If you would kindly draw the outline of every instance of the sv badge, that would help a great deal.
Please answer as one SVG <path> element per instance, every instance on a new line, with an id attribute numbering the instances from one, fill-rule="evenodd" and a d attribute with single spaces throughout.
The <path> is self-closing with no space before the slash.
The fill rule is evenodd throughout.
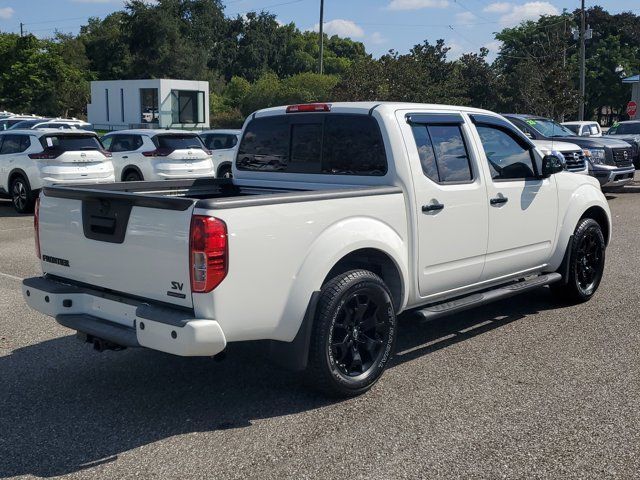
<path id="1" fill-rule="evenodd" d="M 182 283 L 175 281 L 171 281 L 171 290 L 167 291 L 167 296 L 184 299 L 187 296 L 183 293 L 181 293 L 184 287 L 184 283 Z"/>

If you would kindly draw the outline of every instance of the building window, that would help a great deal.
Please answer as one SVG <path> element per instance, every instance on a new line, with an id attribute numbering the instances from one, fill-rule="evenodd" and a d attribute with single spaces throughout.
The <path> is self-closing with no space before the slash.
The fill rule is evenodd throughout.
<path id="1" fill-rule="evenodd" d="M 141 123 L 158 123 L 159 113 L 158 88 L 144 88 L 140 89 L 141 109 Z"/>
<path id="2" fill-rule="evenodd" d="M 186 91 L 174 90 L 171 92 L 172 106 L 172 124 L 193 124 L 205 122 L 205 92 L 199 91 Z"/>
<path id="3" fill-rule="evenodd" d="M 106 121 L 108 122 L 110 121 L 109 102 L 109 90 L 107 89 L 105 89 L 105 93 L 106 111 Z"/>

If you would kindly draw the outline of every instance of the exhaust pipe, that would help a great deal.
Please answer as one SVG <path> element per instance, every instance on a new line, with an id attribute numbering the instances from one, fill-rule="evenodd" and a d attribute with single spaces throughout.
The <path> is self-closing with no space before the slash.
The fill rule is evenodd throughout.
<path id="1" fill-rule="evenodd" d="M 108 350 L 117 351 L 123 350 L 127 347 L 122 346 L 101 338 L 79 332 L 77 332 L 77 337 L 87 343 L 92 344 L 94 350 L 98 352 L 103 352 Z"/>

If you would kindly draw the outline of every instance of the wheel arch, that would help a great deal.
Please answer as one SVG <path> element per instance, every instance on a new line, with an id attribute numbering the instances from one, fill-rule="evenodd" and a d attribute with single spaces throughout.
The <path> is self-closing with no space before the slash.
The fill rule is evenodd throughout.
<path id="1" fill-rule="evenodd" d="M 31 187 L 31 183 L 29 179 L 28 175 L 23 169 L 19 168 L 14 168 L 9 174 L 7 178 L 7 191 L 10 195 L 10 189 L 13 179 L 19 176 L 23 177 L 27 183 L 30 189 Z"/>
<path id="2" fill-rule="evenodd" d="M 344 256 L 332 267 L 323 280 L 322 285 L 326 284 L 330 280 L 339 274 L 344 273 L 350 270 L 361 269 L 368 270 L 380 276 L 390 290 L 395 310 L 399 311 L 402 305 L 404 289 L 404 283 L 400 269 L 392 257 L 387 253 L 376 248 L 360 248 L 349 253 Z"/>
<path id="3" fill-rule="evenodd" d="M 120 181 L 124 181 L 125 175 L 131 171 L 134 171 L 139 175 L 141 179 L 145 179 L 140 168 L 135 165 L 129 164 L 122 168 L 120 176 Z"/>
<path id="4" fill-rule="evenodd" d="M 586 218 L 591 218 L 599 224 L 604 236 L 605 241 L 605 245 L 609 246 L 608 245 L 610 240 L 610 230 L 611 230 L 609 217 L 604 209 L 599 206 L 595 205 L 588 208 L 582 215 L 579 220 Z"/>
<path id="5" fill-rule="evenodd" d="M 569 242 L 579 222 L 584 218 L 592 218 L 599 223 L 602 229 L 606 244 L 608 245 L 611 237 L 611 213 L 606 199 L 600 190 L 591 186 L 584 186 L 574 191 L 566 205 L 563 218 L 562 218 L 555 251 L 549 262 L 549 271 L 555 271 L 561 265 L 568 247 Z"/>
<path id="6" fill-rule="evenodd" d="M 340 221 L 328 227 L 311 243 L 290 287 L 277 329 L 278 338 L 293 338 L 300 327 L 300 323 L 309 305 L 312 294 L 320 290 L 327 280 L 334 275 L 355 267 L 372 270 L 383 278 L 392 292 L 395 307 L 397 312 L 401 311 L 407 303 L 408 293 L 408 246 L 398 233 L 389 225 L 378 219 L 367 217 L 352 217 Z"/>
<path id="7" fill-rule="evenodd" d="M 226 168 L 229 167 L 230 170 L 232 170 L 232 162 L 230 161 L 224 161 L 218 165 L 216 171 L 216 178 L 219 178 L 220 176 L 221 171 Z"/>

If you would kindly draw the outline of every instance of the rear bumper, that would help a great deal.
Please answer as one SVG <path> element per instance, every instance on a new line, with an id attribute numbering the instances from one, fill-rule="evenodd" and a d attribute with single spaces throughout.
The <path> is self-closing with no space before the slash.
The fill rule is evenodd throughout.
<path id="1" fill-rule="evenodd" d="M 79 286 L 57 279 L 46 277 L 34 277 L 23 280 L 22 290 L 25 301 L 31 308 L 55 318 L 57 322 L 64 326 L 94 337 L 127 347 L 143 347 L 181 356 L 213 356 L 226 348 L 226 338 L 219 324 L 214 320 L 193 318 L 192 312 L 166 307 L 154 306 L 135 300 Z"/>
<path id="2" fill-rule="evenodd" d="M 47 186 L 58 185 L 83 185 L 89 183 L 93 183 L 97 184 L 102 183 L 115 183 L 115 177 L 113 173 L 106 175 L 108 176 L 87 174 L 88 175 L 80 178 L 76 176 L 65 177 L 65 175 L 47 176 L 42 176 L 42 183 Z"/>

